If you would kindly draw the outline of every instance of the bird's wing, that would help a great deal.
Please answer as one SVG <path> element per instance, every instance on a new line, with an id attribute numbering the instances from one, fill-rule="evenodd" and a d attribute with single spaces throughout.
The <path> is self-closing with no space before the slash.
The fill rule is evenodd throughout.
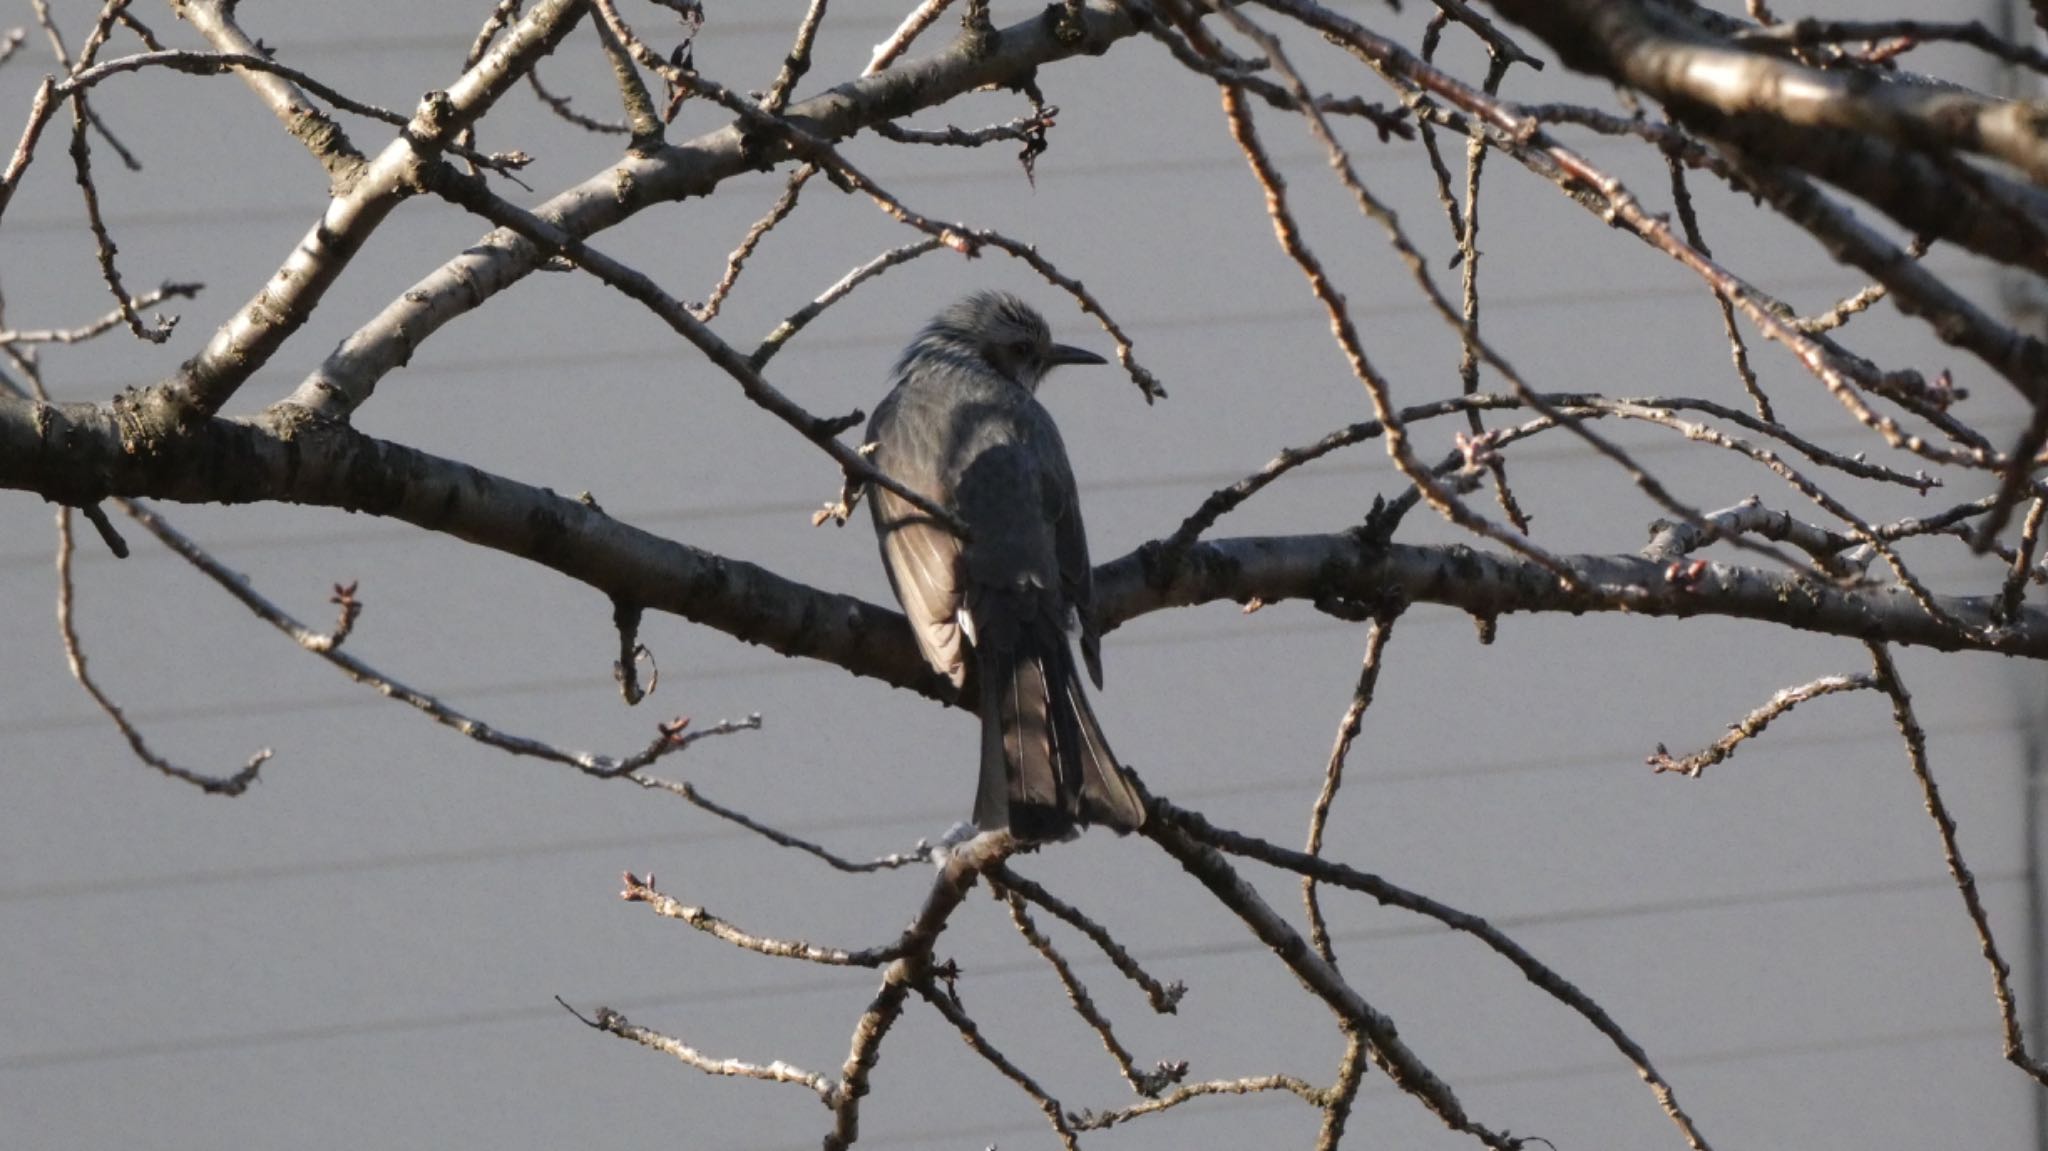
<path id="1" fill-rule="evenodd" d="M 928 663 L 959 687 L 965 680 L 965 661 L 959 624 L 960 597 L 960 542 L 947 528 L 933 523 L 928 515 L 884 488 L 872 494 L 886 572 Z"/>
<path id="2" fill-rule="evenodd" d="M 907 501 L 884 488 L 871 485 L 869 497 L 887 577 L 912 626 L 915 637 L 928 663 L 958 688 L 964 684 L 967 669 L 959 618 L 962 597 L 960 541 L 950 530 Z M 899 391 L 878 407 L 867 436 L 877 446 L 871 461 L 885 474 L 944 506 L 938 472 L 941 465 L 931 445 L 914 438 L 897 418 Z"/>
<path id="3" fill-rule="evenodd" d="M 1076 484 L 1063 443 L 1049 415 L 1034 401 L 1032 405 L 1040 418 L 1034 421 L 1033 433 L 1047 444 L 1037 454 L 1044 463 L 1041 492 L 1048 521 L 1052 524 L 1062 592 L 1078 618 L 1080 646 L 1091 679 L 1098 689 L 1103 683 L 1098 629 L 1094 618 L 1092 568 Z"/>

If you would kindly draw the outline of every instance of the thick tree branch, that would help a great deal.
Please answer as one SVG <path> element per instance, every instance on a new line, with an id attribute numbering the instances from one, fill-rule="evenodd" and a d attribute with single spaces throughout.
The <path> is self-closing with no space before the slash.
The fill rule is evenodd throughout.
<path id="1" fill-rule="evenodd" d="M 243 420 L 210 420 L 187 437 L 135 439 L 124 406 L 46 405 L 0 395 L 0 485 L 80 507 L 114 495 L 215 503 L 274 501 L 341 508 L 389 517 L 543 564 L 616 599 L 679 615 L 784 654 L 817 659 L 946 701 L 954 694 L 922 659 L 900 614 L 849 596 L 813 589 L 754 565 L 654 536 L 581 501 L 286 409 Z M 1105 629 L 1160 609 L 1216 601 L 1406 601 L 1447 605 L 1489 620 L 1512 612 L 1622 612 L 1653 616 L 1742 618 L 1860 639 L 2048 658 L 2048 611 L 2028 606 L 1994 627 L 2000 596 L 1932 597 L 1941 613 L 1965 625 L 1961 631 L 1926 611 L 1898 585 L 1839 587 L 1786 572 L 1712 563 L 1677 581 L 1666 564 L 1632 555 L 1557 557 L 1575 576 L 1571 589 L 1532 561 L 1462 546 L 1377 545 L 1361 529 L 1321 535 L 1236 538 L 1197 543 L 1168 571 L 1158 570 L 1151 545 L 1097 568 L 1096 603 Z"/>
<path id="2" fill-rule="evenodd" d="M 187 362 L 167 384 L 142 394 L 140 408 L 167 429 L 220 411 L 237 390 L 303 325 L 367 238 L 413 189 L 409 180 L 417 140 L 453 142 L 460 130 L 482 115 L 534 60 L 551 51 L 583 12 L 583 0 L 543 0 L 502 37 L 484 58 L 443 92 L 429 94 L 403 133 L 357 173 L 351 186 L 330 200 L 322 215 L 275 274 L 216 331 L 200 353 Z M 398 354 L 410 355 L 409 343 Z"/>
<path id="3" fill-rule="evenodd" d="M 298 139 L 328 172 L 334 193 L 341 194 L 355 178 L 366 160 L 338 123 L 310 101 L 302 89 L 289 78 L 273 73 L 245 69 L 240 73 L 245 83 L 294 138 Z M 234 4 L 223 0 L 172 0 L 172 11 L 195 28 L 220 52 L 242 55 L 262 55 L 261 45 L 244 31 L 235 18 Z"/>
<path id="4" fill-rule="evenodd" d="M 787 108 L 784 118 L 809 136 L 833 142 L 980 88 L 1013 86 L 1030 77 L 1040 65 L 1077 55 L 1098 54 L 1136 30 L 1132 17 L 1118 4 L 1098 0 L 1086 7 L 1079 35 L 1063 41 L 1044 18 L 1036 16 L 1001 30 L 991 51 L 962 41 L 938 53 L 837 87 Z M 381 378 L 407 361 L 419 342 L 525 277 L 544 262 L 544 250 L 505 228 L 487 235 L 393 300 L 379 315 L 349 336 L 288 400 L 330 416 L 343 417 L 369 398 Z M 795 156 L 791 141 L 735 123 L 690 141 L 628 155 L 534 209 L 534 215 L 575 238 L 587 238 L 659 203 L 710 194 L 721 182 L 741 173 L 769 168 Z"/>
<path id="5" fill-rule="evenodd" d="M 1683 19 L 1665 8 L 1632 0 L 1493 0 L 1501 14 L 1532 31 L 1573 68 L 1612 80 L 1664 103 L 1684 126 L 1736 145 L 1755 159 L 1802 169 L 1859 196 L 1915 232 L 1954 242 L 1991 259 L 2048 274 L 2048 250 L 2041 242 L 2048 200 L 2038 189 L 1950 158 L 1950 151 L 1974 152 L 2007 162 L 2039 183 L 2048 178 L 2048 146 L 2029 106 L 1940 85 L 1894 78 L 1874 70 L 1823 70 L 1738 44 L 1709 18 Z"/>

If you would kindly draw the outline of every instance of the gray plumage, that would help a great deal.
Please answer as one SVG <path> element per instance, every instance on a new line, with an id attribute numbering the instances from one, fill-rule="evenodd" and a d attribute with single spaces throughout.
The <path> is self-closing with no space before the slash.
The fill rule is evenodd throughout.
<path id="1" fill-rule="evenodd" d="M 1143 824 L 1144 808 L 1105 741 L 1079 680 L 1067 634 L 1077 620 L 1089 676 L 1101 687 L 1099 639 L 1092 617 L 1092 571 L 1073 477 L 1058 430 L 1033 393 L 1047 372 L 1059 364 L 1104 363 L 1095 353 L 1053 343 L 1043 317 L 1015 296 L 983 291 L 943 310 L 908 346 L 894 370 L 894 388 L 876 410 L 866 434 L 877 468 L 960 519 L 970 538 L 967 543 L 898 496 L 872 484 L 868 494 L 887 574 L 928 662 L 977 704 L 983 729 L 974 822 L 983 829 L 1006 828 L 1025 839 L 1059 838 L 1079 824 L 1101 823 L 1127 832 Z"/>

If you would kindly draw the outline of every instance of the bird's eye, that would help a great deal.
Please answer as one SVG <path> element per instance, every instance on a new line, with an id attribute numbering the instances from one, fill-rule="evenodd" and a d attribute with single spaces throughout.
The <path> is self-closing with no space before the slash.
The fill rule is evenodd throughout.
<path id="1" fill-rule="evenodd" d="M 1017 340 L 1012 343 L 1009 349 L 1012 354 L 1020 358 L 1030 357 L 1034 350 L 1034 344 L 1028 340 Z"/>

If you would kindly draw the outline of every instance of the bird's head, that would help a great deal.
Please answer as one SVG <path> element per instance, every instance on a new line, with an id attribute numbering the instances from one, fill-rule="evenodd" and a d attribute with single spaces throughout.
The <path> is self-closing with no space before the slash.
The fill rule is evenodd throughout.
<path id="1" fill-rule="evenodd" d="M 1046 374 L 1060 364 L 1103 364 L 1105 359 L 1092 351 L 1053 342 L 1045 319 L 1026 302 L 1008 293 L 985 291 L 966 296 L 937 315 L 906 353 L 906 361 L 926 353 L 975 358 L 1032 393 Z"/>

